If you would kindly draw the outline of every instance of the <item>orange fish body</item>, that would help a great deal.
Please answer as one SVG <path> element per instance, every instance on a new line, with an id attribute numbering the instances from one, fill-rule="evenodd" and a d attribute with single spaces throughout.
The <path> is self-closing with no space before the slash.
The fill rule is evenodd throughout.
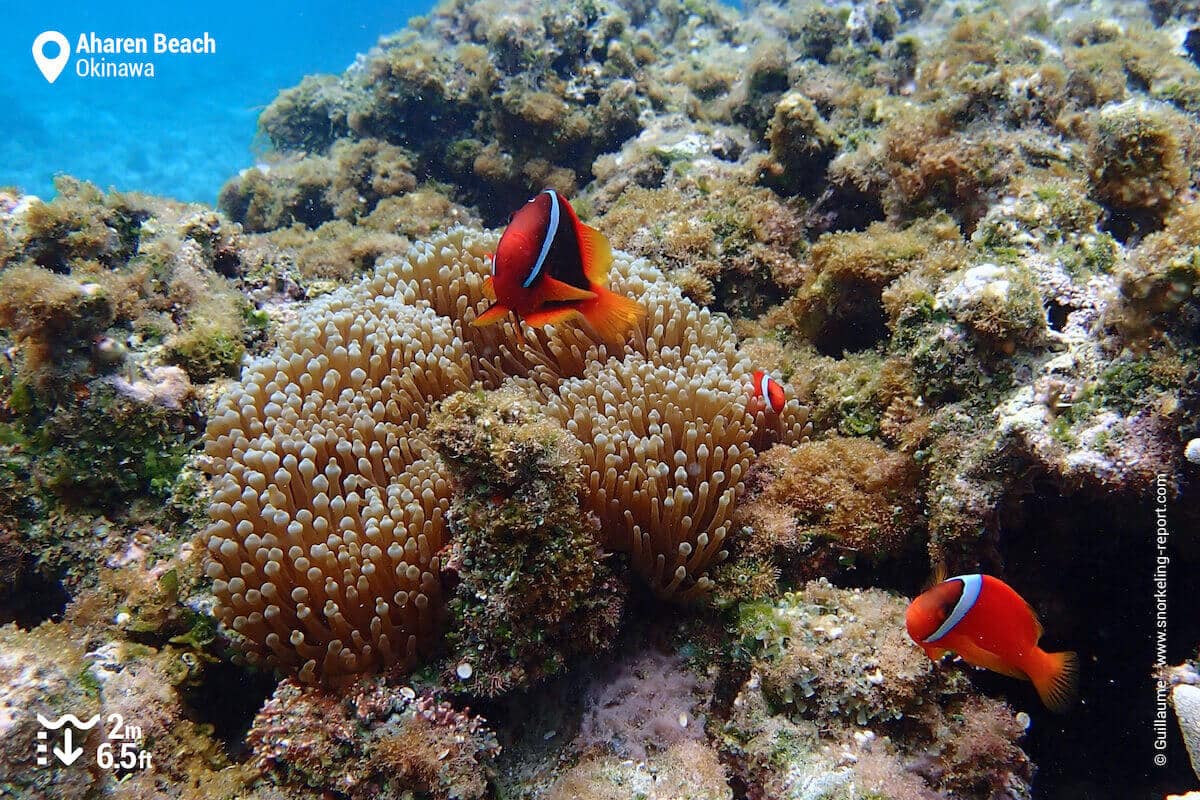
<path id="1" fill-rule="evenodd" d="M 787 399 L 785 390 L 780 383 L 767 373 L 761 370 L 755 370 L 752 377 L 753 383 L 751 391 L 752 396 L 761 400 L 765 407 L 777 414 L 782 412 L 786 404 Z"/>
<path id="2" fill-rule="evenodd" d="M 1021 596 L 1006 583 L 994 577 L 976 574 L 959 576 L 941 582 L 914 599 L 907 609 L 906 626 L 910 637 L 935 661 L 950 650 L 969 663 L 1033 683 L 1044 704 L 1053 711 L 1063 711 L 1074 699 L 1078 676 L 1078 658 L 1074 652 L 1047 653 L 1038 646 L 1042 628 L 1033 611 Z"/>
<path id="3" fill-rule="evenodd" d="M 536 327 L 560 323 L 580 315 L 607 341 L 620 342 L 644 314 L 643 308 L 633 300 L 610 291 L 606 286 L 612 255 L 611 247 L 603 235 L 581 222 L 566 199 L 553 190 L 544 190 L 516 211 L 502 235 L 493 259 L 493 270 L 484 287 L 485 294 L 496 302 L 471 323 L 477 326 L 493 324 L 512 311 L 527 324 Z"/>

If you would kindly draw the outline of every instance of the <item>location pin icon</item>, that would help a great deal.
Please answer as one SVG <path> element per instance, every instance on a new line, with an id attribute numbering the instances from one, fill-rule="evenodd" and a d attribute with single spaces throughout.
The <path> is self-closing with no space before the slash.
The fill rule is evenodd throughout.
<path id="1" fill-rule="evenodd" d="M 35 63 L 47 81 L 53 84 L 59 76 L 69 60 L 70 54 L 70 49 L 68 41 L 64 35 L 57 31 L 50 30 L 39 34 L 33 42 L 32 51 Z M 52 58 L 48 58 L 44 52 L 44 48 L 47 43 L 55 43 L 58 47 L 58 54 Z"/>

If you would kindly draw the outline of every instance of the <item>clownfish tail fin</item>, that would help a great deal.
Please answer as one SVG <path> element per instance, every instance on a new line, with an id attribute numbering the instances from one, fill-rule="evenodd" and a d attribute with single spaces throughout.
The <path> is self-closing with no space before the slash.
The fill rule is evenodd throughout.
<path id="1" fill-rule="evenodd" d="M 1045 667 L 1039 670 L 1037 675 L 1030 676 L 1043 703 L 1050 710 L 1059 713 L 1065 712 L 1074 701 L 1078 693 L 1079 671 L 1079 661 L 1076 652 L 1059 652 L 1057 653 L 1043 653 Z"/>
<path id="2" fill-rule="evenodd" d="M 623 342 L 631 330 L 637 326 L 645 314 L 645 309 L 638 303 L 630 298 L 594 284 L 591 289 L 597 294 L 595 298 L 581 302 L 578 309 L 587 321 L 606 342 L 615 343 Z"/>

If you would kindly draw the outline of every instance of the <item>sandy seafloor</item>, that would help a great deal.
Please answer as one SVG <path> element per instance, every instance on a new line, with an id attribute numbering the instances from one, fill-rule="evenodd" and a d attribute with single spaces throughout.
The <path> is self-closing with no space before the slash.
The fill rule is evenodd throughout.
<path id="1" fill-rule="evenodd" d="M 879 800 L 1200 797 L 1200 504 L 1200 8 L 1192 3 L 864 2 L 448 2 L 429 8 L 208 5 L 179 10 L 22 7 L 3 28 L 0 99 L 9 113 L 0 151 L 0 650 L 0 798 L 243 798 Z M 549 188 L 612 244 L 611 269 L 588 269 L 589 287 L 629 297 L 637 311 L 607 334 L 588 309 L 538 328 L 509 313 L 493 326 L 472 325 L 492 303 L 493 255 L 512 213 Z M 987 669 L 947 656 L 934 663 L 908 635 L 908 605 L 941 574 L 1001 578 L 1023 599 L 970 617 L 976 631 L 1035 627 L 1044 651 L 1077 653 L 1078 677 L 1058 699 L 1038 696 L 1038 665 L 1006 651 Z M 211 56 L 104 55 L 110 63 L 155 60 L 154 80 L 41 78 L 28 55 L 31 38 L 50 29 L 118 36 L 211 32 L 220 48 Z"/>

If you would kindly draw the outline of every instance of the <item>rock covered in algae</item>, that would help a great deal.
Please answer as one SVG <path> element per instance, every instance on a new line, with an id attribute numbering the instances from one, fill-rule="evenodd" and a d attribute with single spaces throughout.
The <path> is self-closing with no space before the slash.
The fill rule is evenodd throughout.
<path id="1" fill-rule="evenodd" d="M 748 529 L 739 553 L 766 558 L 778 566 L 788 582 L 819 575 L 832 576 L 858 562 L 868 566 L 913 555 L 922 544 L 918 465 L 908 456 L 866 438 L 834 437 L 798 445 L 789 451 L 781 447 L 770 450 L 751 480 L 751 487 L 735 518 Z"/>
<path id="2" fill-rule="evenodd" d="M 74 386 L 129 361 L 140 364 L 166 361 L 184 366 L 198 383 L 238 369 L 252 325 L 247 324 L 252 307 L 228 280 L 243 268 L 243 243 L 238 229 L 210 210 L 135 194 L 104 193 L 90 184 L 63 177 L 57 182 L 58 196 L 49 203 L 29 197 L 3 216 L 12 247 L 0 256 L 2 296 L 0 324 L 19 345 L 20 379 L 45 400 L 62 399 Z M 166 354 L 149 350 L 157 344 L 166 344 Z"/>
<path id="3" fill-rule="evenodd" d="M 255 719 L 247 738 L 255 762 L 270 781 L 292 792 L 326 791 L 350 798 L 405 797 L 414 792 L 441 800 L 479 800 L 489 796 L 489 767 L 500 747 L 484 720 L 425 693 L 418 696 L 412 688 L 389 686 L 379 679 L 368 679 L 333 694 L 289 680 L 282 681 Z"/>
<path id="4" fill-rule="evenodd" d="M 902 629 L 905 600 L 881 591 L 836 589 L 822 578 L 779 600 L 744 603 L 739 610 L 738 630 L 751 656 L 749 675 L 741 685 L 719 738 L 735 773 L 757 796 L 789 798 L 818 797 L 840 792 L 850 797 L 896 796 L 933 797 L 1028 797 L 1033 768 L 1018 742 L 1025 728 L 1008 707 L 998 701 L 969 694 L 964 675 L 939 669 L 909 642 Z"/>
<path id="5" fill-rule="evenodd" d="M 501 390 L 484 396 L 460 393 L 446 399 L 431 421 L 431 438 L 459 488 L 450 508 L 452 541 L 443 571 L 455 586 L 448 603 L 447 670 L 452 682 L 476 695 L 491 696 L 539 681 L 562 671 L 571 660 L 611 648 L 616 633 L 627 589 L 602 558 L 597 520 L 580 506 L 581 482 L 579 443 L 540 411 L 539 406 L 521 392 Z"/>
<path id="6" fill-rule="evenodd" d="M 33 635 L 7 627 L 0 629 L 3 651 L 0 655 L 0 732 L 3 736 L 3 757 L 0 761 L 0 782 L 18 792 L 44 796 L 56 796 L 73 800 L 90 796 L 99 782 L 99 777 L 87 768 L 70 770 L 48 769 L 37 763 L 37 745 L 50 741 L 37 737 L 42 728 L 36 717 L 39 713 L 52 722 L 68 712 L 86 721 L 102 708 L 94 693 L 78 679 L 85 666 L 83 650 L 57 626 L 48 626 Z M 77 745 L 92 748 L 99 744 L 103 732 L 94 728 L 83 732 Z"/>
<path id="7" fill-rule="evenodd" d="M 647 800 L 672 800 L 683 797 L 699 800 L 731 800 L 733 793 L 727 782 L 726 769 L 712 749 L 696 742 L 684 742 L 669 745 L 643 763 L 608 755 L 586 757 L 559 777 L 544 796 L 548 800 L 622 800 L 629 797 L 638 797 Z"/>

